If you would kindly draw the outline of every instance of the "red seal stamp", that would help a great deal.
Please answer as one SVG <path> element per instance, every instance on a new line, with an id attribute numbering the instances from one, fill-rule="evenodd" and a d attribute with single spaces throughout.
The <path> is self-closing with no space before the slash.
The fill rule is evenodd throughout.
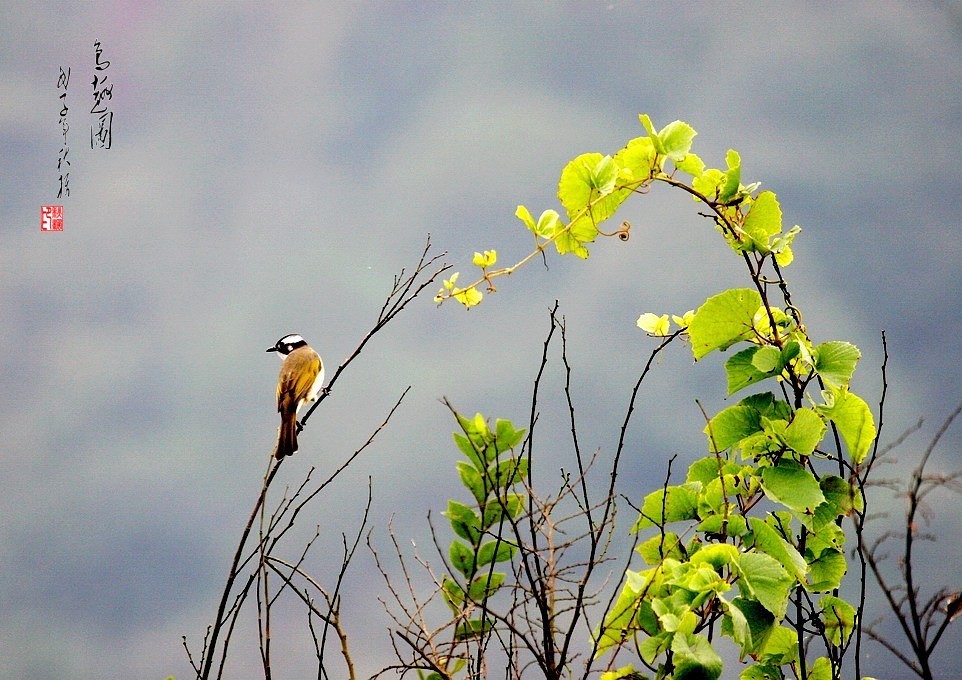
<path id="1" fill-rule="evenodd" d="M 43 205 L 40 209 L 40 230 L 43 232 L 62 232 L 64 227 L 63 209 L 63 205 Z"/>

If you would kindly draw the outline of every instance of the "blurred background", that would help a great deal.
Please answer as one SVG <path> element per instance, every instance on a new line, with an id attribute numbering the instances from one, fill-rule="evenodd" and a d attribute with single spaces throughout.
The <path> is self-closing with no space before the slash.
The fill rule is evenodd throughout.
<path id="1" fill-rule="evenodd" d="M 522 202 L 535 214 L 556 207 L 556 177 L 567 160 L 587 150 L 612 153 L 643 132 L 636 115 L 648 112 L 659 127 L 680 118 L 699 131 L 693 151 L 717 168 L 729 147 L 741 152 L 744 180 L 778 192 L 786 224 L 803 226 L 787 275 L 814 339 L 854 341 L 864 353 L 853 387 L 875 408 L 881 390 L 882 330 L 888 337 L 888 398 L 881 441 L 890 441 L 923 415 L 927 422 L 879 475 L 904 479 L 935 430 L 961 398 L 962 251 L 958 200 L 962 192 L 962 2 L 741 3 L 591 2 L 563 3 L 289 3 L 117 2 L 6 2 L 0 23 L 0 462 L 0 677 L 18 678 L 191 678 L 181 636 L 198 652 L 275 439 L 277 359 L 263 351 L 287 332 L 301 332 L 324 357 L 330 374 L 370 329 L 399 269 L 414 266 L 427 238 L 467 278 L 473 250 L 496 249 L 505 265 L 527 254 L 531 242 L 513 211 Z M 432 559 L 426 516 L 460 494 L 445 395 L 460 411 L 527 422 L 532 382 L 555 298 L 566 321 L 582 447 L 610 456 L 633 383 L 654 345 L 634 324 L 640 312 L 683 313 L 719 290 L 746 285 L 743 269 L 687 197 L 658 188 L 623 209 L 633 226 L 630 241 L 601 240 L 587 262 L 552 256 L 505 279 L 479 309 L 433 305 L 433 285 L 352 364 L 301 436 L 301 451 L 282 468 L 283 483 L 297 485 L 312 464 L 327 475 L 367 438 L 408 384 L 413 388 L 389 426 L 302 520 L 306 537 L 320 524 L 323 537 L 310 569 L 331 586 L 342 533 L 357 530 L 372 477 L 371 543 L 386 548 L 390 520 L 402 546 Z M 642 390 L 619 491 L 636 500 L 662 483 L 667 457 L 678 453 L 677 474 L 704 449 L 697 398 L 711 411 L 726 406 L 720 354 L 693 366 L 685 345 L 669 349 Z M 363 548 L 348 576 L 345 623 L 367 674 L 392 661 L 380 578 Z M 922 589 L 958 584 L 959 497 L 936 494 L 930 531 L 940 539 L 919 548 Z M 545 384 L 540 465 L 550 490 L 557 468 L 572 466 L 556 351 Z M 314 673 L 303 611 L 294 604 L 274 620 L 278 676 L 306 677 Z M 90 149 L 96 40 L 101 43 L 113 114 L 111 149 Z M 68 68 L 69 196 L 58 199 L 62 135 L 59 68 Z M 867 642 L 863 671 L 883 677 L 907 677 L 880 646 Z M 962 427 L 953 428 L 931 462 L 932 472 L 958 469 Z M 956 623 L 935 659 L 942 678 L 962 675 Z M 254 647 L 237 644 L 230 678 L 262 678 Z M 40 233 L 39 208 L 64 205 L 64 232 Z M 874 509 L 901 513 L 902 502 L 879 490 Z"/>

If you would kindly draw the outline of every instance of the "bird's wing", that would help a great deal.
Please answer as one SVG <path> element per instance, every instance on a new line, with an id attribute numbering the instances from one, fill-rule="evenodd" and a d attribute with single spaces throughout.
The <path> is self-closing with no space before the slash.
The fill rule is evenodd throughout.
<path id="1" fill-rule="evenodd" d="M 302 401 L 310 397 L 311 389 L 321 370 L 321 359 L 315 352 L 302 352 L 296 349 L 285 361 L 282 366 L 277 389 L 278 410 L 282 412 L 295 410 Z"/>

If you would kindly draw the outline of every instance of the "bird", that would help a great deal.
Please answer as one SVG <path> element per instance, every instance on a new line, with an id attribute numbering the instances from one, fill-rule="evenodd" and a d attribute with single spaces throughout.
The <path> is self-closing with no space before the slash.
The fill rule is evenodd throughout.
<path id="1" fill-rule="evenodd" d="M 276 391 L 277 401 L 277 408 L 281 418 L 281 424 L 274 456 L 278 461 L 298 451 L 297 436 L 301 426 L 297 419 L 297 414 L 304 402 L 315 401 L 323 385 L 325 374 L 323 362 L 319 355 L 301 335 L 295 333 L 283 336 L 266 352 L 276 352 L 283 357 Z"/>

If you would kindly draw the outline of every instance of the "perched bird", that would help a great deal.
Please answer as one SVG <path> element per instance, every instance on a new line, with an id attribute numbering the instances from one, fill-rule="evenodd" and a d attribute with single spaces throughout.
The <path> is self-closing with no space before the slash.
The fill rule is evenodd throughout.
<path id="1" fill-rule="evenodd" d="M 281 423 L 276 450 L 274 456 L 279 460 L 296 452 L 298 448 L 297 437 L 300 425 L 297 421 L 297 412 L 306 401 L 315 401 L 324 381 L 324 366 L 320 357 L 299 334 L 289 334 L 278 340 L 267 352 L 278 352 L 283 358 L 277 388 L 277 406 L 281 419 Z"/>

